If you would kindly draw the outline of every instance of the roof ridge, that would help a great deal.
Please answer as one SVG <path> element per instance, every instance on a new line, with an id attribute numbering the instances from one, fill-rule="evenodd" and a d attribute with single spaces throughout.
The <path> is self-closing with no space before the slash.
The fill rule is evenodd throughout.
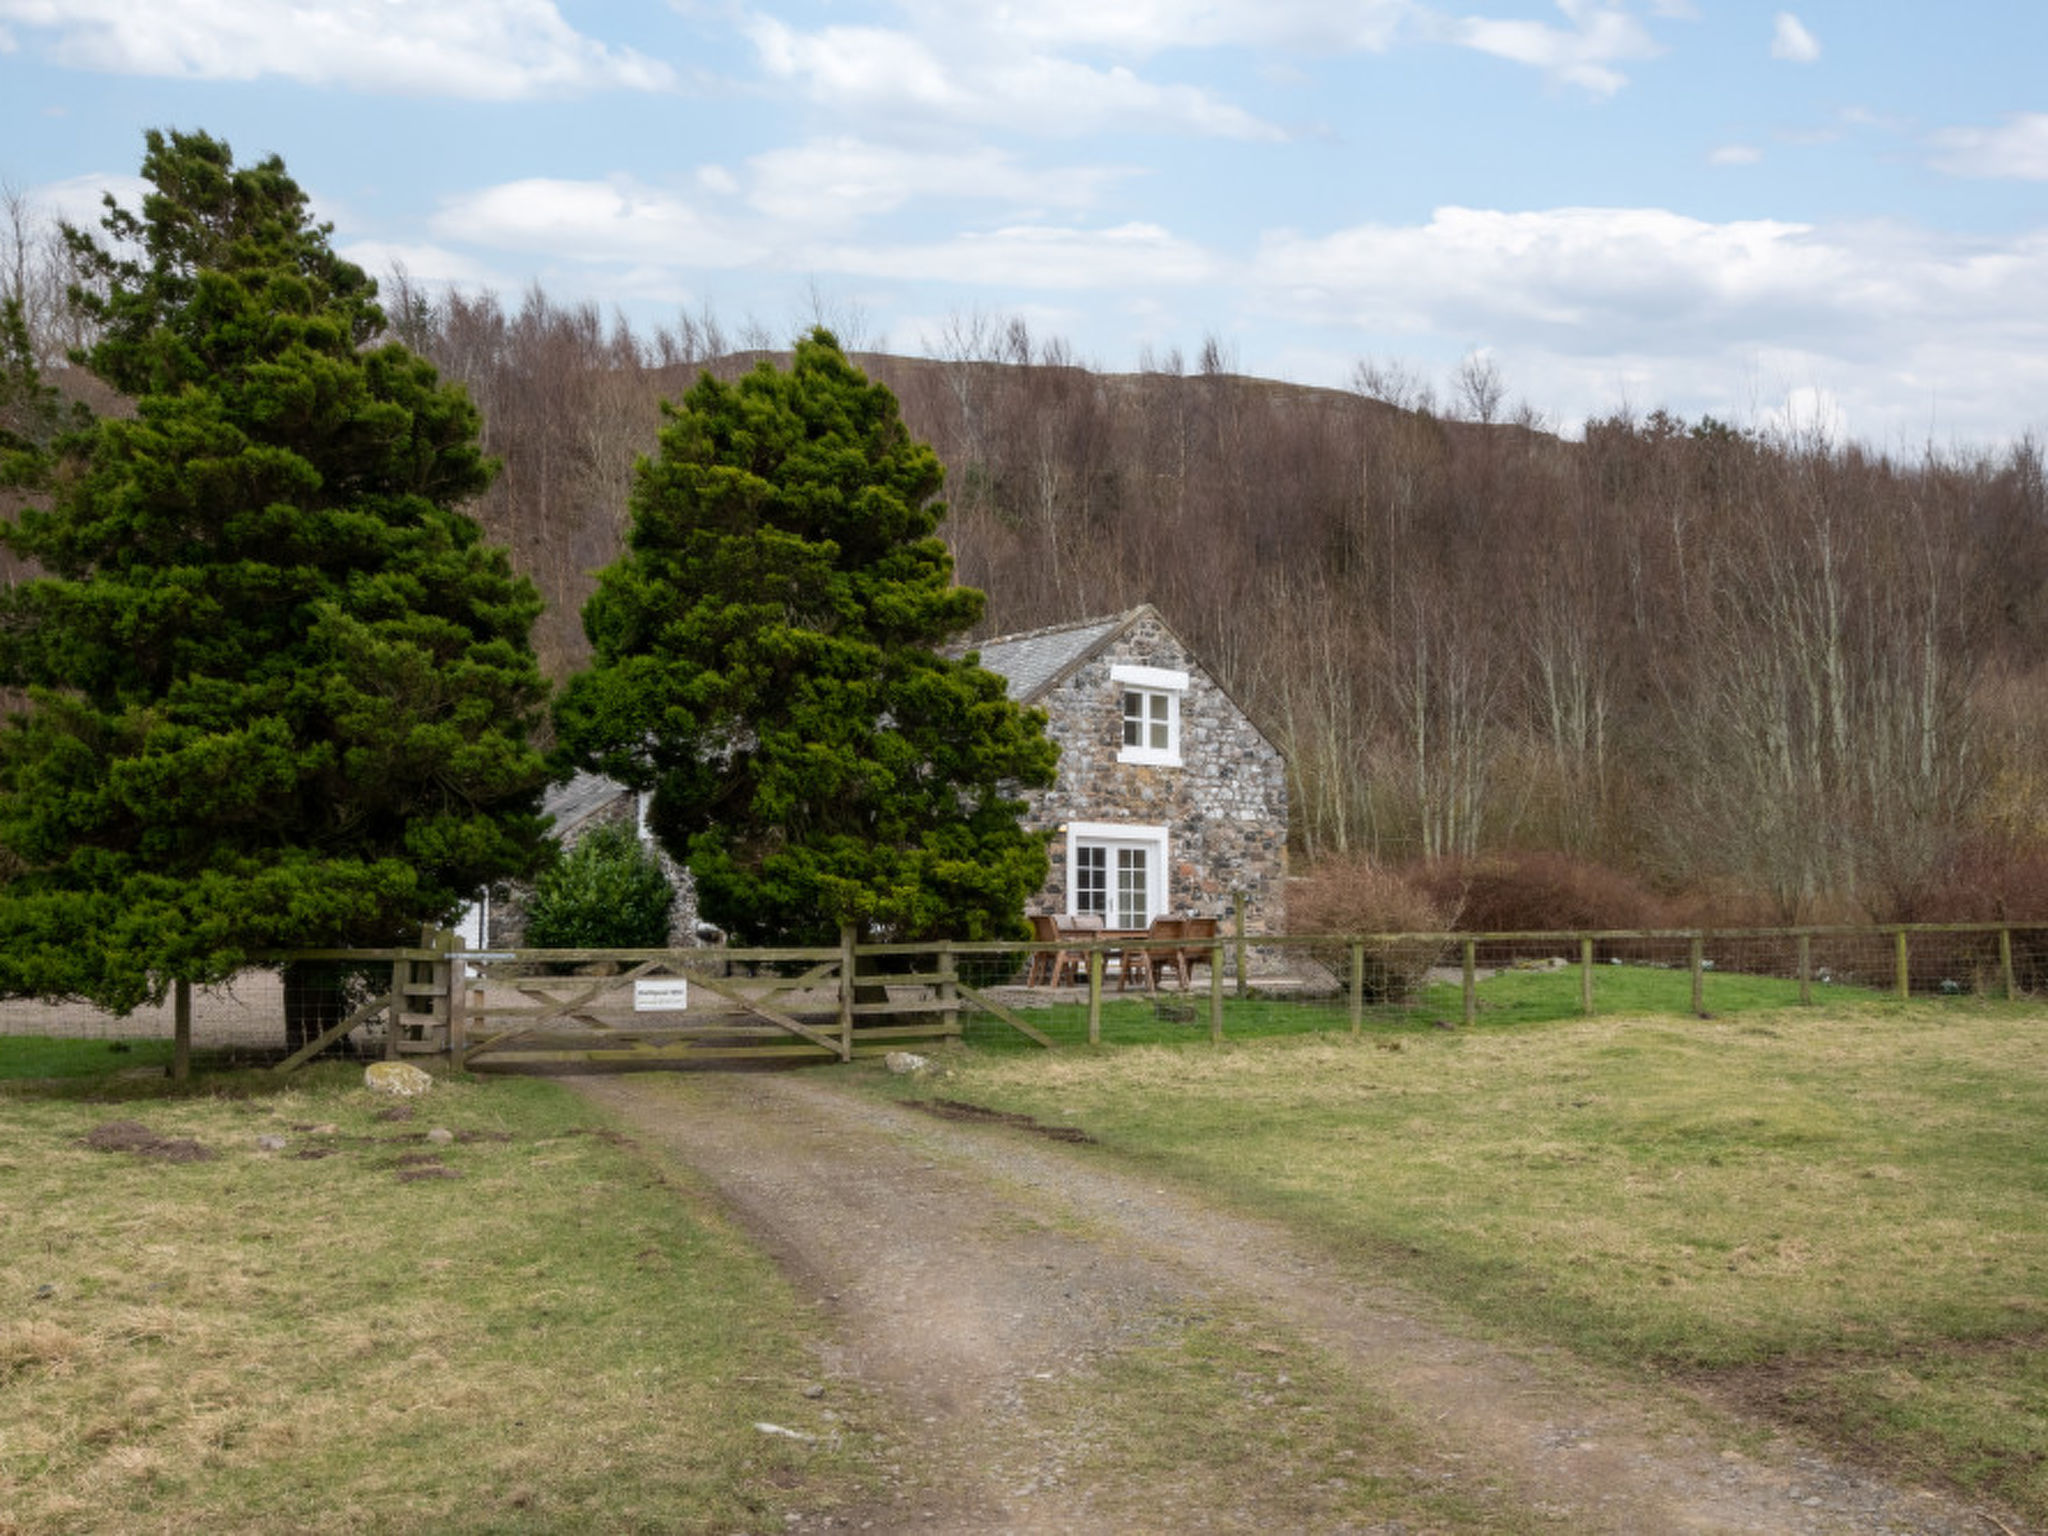
<path id="1" fill-rule="evenodd" d="M 978 650 L 987 646 L 1032 640 L 1059 633 L 1087 628 L 1099 625 L 1120 625 L 1134 618 L 1142 611 L 1151 607 L 1150 603 L 1142 603 L 1129 609 L 1039 627 L 1035 629 L 994 636 L 966 643 L 965 650 Z"/>

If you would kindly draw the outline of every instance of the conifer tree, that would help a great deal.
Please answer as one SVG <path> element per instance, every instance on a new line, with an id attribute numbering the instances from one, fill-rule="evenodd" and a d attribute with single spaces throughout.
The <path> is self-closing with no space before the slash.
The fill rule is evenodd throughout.
<path id="1" fill-rule="evenodd" d="M 0 540 L 44 573 L 0 597 L 0 680 L 27 700 L 0 732 L 0 991 L 87 998 L 121 1011 L 161 997 L 172 981 L 220 981 L 260 950 L 406 942 L 490 881 L 531 873 L 545 856 L 538 800 L 546 766 L 528 740 L 547 693 L 528 640 L 539 597 L 460 508 L 491 476 L 469 400 L 403 346 L 373 342 L 383 326 L 371 280 L 335 253 L 279 159 L 238 168 L 227 145 L 202 134 L 150 133 L 142 172 L 152 188 L 137 215 L 108 203 L 105 244 L 77 229 L 66 233 L 89 278 L 75 296 L 99 337 L 77 360 L 133 400 L 133 416 L 105 416 L 57 441 L 44 493 L 0 529 Z"/>
<path id="2" fill-rule="evenodd" d="M 1021 829 L 1016 786 L 1049 784 L 1057 756 L 1038 714 L 1010 703 L 999 677 L 938 649 L 980 617 L 982 594 L 953 584 L 951 555 L 935 535 L 942 470 L 934 453 L 904 429 L 894 397 L 851 366 L 828 331 L 801 340 L 787 372 L 765 363 L 730 386 L 705 375 L 668 414 L 657 457 L 639 466 L 626 555 L 603 572 L 583 615 L 595 660 L 566 686 L 555 713 L 558 738 L 578 765 L 654 792 L 649 821 L 662 845 L 693 872 L 702 914 L 744 942 L 831 942 L 843 923 L 889 939 L 1006 937 L 1022 931 L 1022 903 L 1046 878 L 1045 836 Z"/>

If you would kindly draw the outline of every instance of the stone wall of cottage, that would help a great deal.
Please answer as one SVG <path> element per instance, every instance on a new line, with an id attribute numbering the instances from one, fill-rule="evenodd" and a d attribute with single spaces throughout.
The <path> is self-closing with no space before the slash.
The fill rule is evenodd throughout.
<path id="1" fill-rule="evenodd" d="M 1218 917 L 1228 931 L 1234 892 L 1244 893 L 1248 933 L 1283 932 L 1288 794 L 1283 759 L 1164 626 L 1148 616 L 1037 701 L 1049 714 L 1048 732 L 1062 747 L 1057 785 L 1031 793 L 1030 825 L 1058 829 L 1073 821 L 1167 826 L 1168 832 L 1168 910 L 1173 915 Z M 1119 763 L 1122 740 L 1121 688 L 1110 675 L 1117 664 L 1187 672 L 1190 684 L 1180 703 L 1180 766 Z M 1050 879 L 1028 910 L 1040 914 L 1065 912 L 1068 882 L 1064 833 L 1052 839 Z"/>

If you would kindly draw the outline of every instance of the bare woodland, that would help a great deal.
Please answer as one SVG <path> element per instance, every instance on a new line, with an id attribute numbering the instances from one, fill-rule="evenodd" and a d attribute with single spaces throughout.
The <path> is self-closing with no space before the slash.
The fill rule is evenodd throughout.
<path id="1" fill-rule="evenodd" d="M 989 634 L 1153 602 L 1288 757 L 1299 861 L 1363 857 L 1391 865 L 1547 849 L 1625 874 L 1720 921 L 1992 916 L 2048 886 L 2025 878 L 2048 844 L 2048 491 L 2038 444 L 1897 456 L 1821 439 L 1774 438 L 1712 422 L 1619 414 L 1567 442 L 1506 405 L 1506 384 L 1484 359 L 1467 360 L 1442 400 L 1400 365 L 1361 363 L 1352 390 L 1309 389 L 1239 376 L 1213 340 L 1190 366 L 1173 354 L 1129 375 L 1100 372 L 1015 320 L 957 317 L 919 358 L 861 354 L 948 467 L 946 524 L 961 580 L 987 591 Z M 638 334 L 591 306 L 428 292 L 398 274 L 383 283 L 392 329 L 472 393 L 503 471 L 477 510 L 549 600 L 536 643 L 557 679 L 585 658 L 578 614 L 596 571 L 620 549 L 635 458 L 652 447 L 661 409 L 707 367 L 727 376 L 752 365 L 773 339 L 699 314 Z M 32 250 L 15 208 L 0 281 L 26 297 L 40 353 L 53 362 L 78 340 L 49 292 L 56 252 Z"/>

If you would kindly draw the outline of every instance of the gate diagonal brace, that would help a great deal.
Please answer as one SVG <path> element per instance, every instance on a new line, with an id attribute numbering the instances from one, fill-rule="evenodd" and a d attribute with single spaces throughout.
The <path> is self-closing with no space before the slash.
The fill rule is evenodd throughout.
<path id="1" fill-rule="evenodd" d="M 522 1023 L 516 1027 L 472 1046 L 461 1058 L 465 1067 L 480 1054 L 500 1047 L 512 1040 L 531 1034 L 557 1019 L 579 1012 L 605 993 L 639 979 L 666 962 L 659 960 L 649 960 L 618 976 L 598 979 L 597 984 L 548 1011 Z"/>

